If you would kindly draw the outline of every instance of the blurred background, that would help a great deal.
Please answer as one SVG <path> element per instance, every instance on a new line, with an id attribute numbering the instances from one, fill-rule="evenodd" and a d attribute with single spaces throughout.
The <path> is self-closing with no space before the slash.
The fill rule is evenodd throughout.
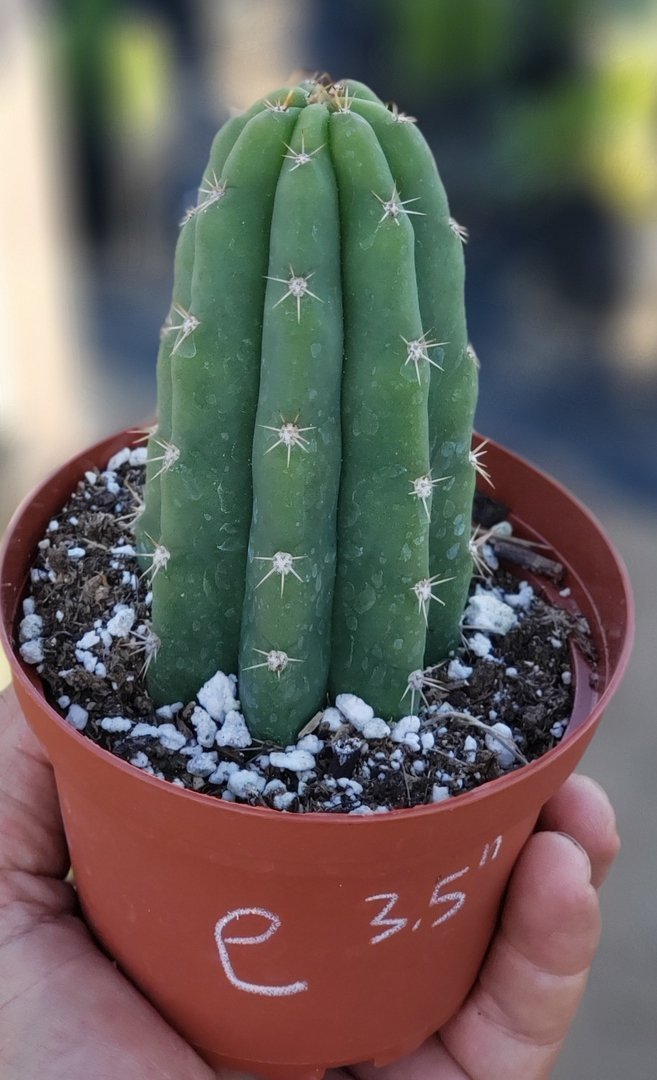
<path id="1" fill-rule="evenodd" d="M 470 335 L 482 364 L 478 427 L 560 477 L 600 515 L 629 565 L 639 602 L 638 637 L 632 669 L 587 758 L 587 768 L 610 790 L 619 814 L 625 850 L 604 895 L 605 937 L 583 1011 L 554 1076 L 653 1079 L 657 1047 L 654 1010 L 657 973 L 655 815 L 655 665 L 657 588 L 657 0 L 185 0 L 2 0 L 0 15 L 0 532 L 19 499 L 41 475 L 88 441 L 147 419 L 154 411 L 157 334 L 167 310 L 178 221 L 191 201 L 216 127 L 299 69 L 357 77 L 415 117 L 433 145 L 456 219 L 468 227 L 467 290 Z"/>

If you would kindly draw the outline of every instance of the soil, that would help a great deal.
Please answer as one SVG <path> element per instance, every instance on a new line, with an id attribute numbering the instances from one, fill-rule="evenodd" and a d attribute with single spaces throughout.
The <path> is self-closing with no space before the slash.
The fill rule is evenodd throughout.
<path id="1" fill-rule="evenodd" d="M 196 700 L 157 713 L 146 688 L 145 671 L 150 646 L 150 576 L 141 569 L 135 553 L 132 524 L 142 496 L 145 453 L 124 451 L 113 459 L 107 471 L 88 472 L 39 545 L 24 611 L 43 620 L 30 628 L 28 619 L 21 636 L 23 657 L 37 667 L 50 703 L 98 745 L 161 779 L 216 797 L 295 812 L 367 813 L 430 803 L 465 792 L 535 759 L 557 744 L 566 728 L 572 705 L 571 649 L 573 642 L 595 667 L 586 621 L 534 592 L 529 594 L 514 566 L 562 584 L 562 568 L 549 554 L 513 537 L 505 527 L 506 507 L 482 496 L 475 501 L 474 522 L 479 528 L 482 577 L 474 578 L 472 591 L 484 589 L 513 604 L 518 624 L 504 636 L 466 631 L 450 675 L 450 659 L 428 671 L 419 706 L 407 734 L 398 726 L 381 738 L 367 738 L 334 708 L 305 725 L 299 745 L 315 755 L 314 769 L 294 770 L 270 764 L 270 751 L 286 749 L 255 741 L 246 748 L 210 745 L 213 768 L 192 769 L 204 754 L 193 718 L 198 707 Z M 179 750 L 164 746 L 154 729 L 178 732 Z M 245 771 L 258 774 L 257 785 L 244 784 Z M 138 723 L 152 727 L 147 733 L 128 730 Z"/>

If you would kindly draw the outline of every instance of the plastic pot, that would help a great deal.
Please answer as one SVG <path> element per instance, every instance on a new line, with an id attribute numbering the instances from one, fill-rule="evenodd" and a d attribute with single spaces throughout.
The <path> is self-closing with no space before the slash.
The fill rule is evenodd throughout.
<path id="1" fill-rule="evenodd" d="M 551 479 L 506 450 L 490 442 L 487 461 L 495 482 L 495 496 L 510 506 L 517 533 L 548 544 L 565 567 L 570 597 L 559 602 L 577 607 L 588 619 L 599 657 L 595 684 L 583 659 L 576 656 L 575 704 L 568 730 L 560 745 L 532 764 L 459 797 L 438 804 L 369 817 L 291 814 L 227 803 L 162 783 L 107 753 L 70 727 L 46 701 L 37 674 L 23 665 L 14 647 L 14 629 L 36 544 L 87 468 L 103 464 L 132 437 L 124 432 L 76 457 L 43 483 L 18 511 L 6 536 L 1 563 L 2 641 L 11 661 L 16 690 L 26 717 L 53 764 L 81 906 L 93 932 L 130 978 L 208 1062 L 253 1072 L 271 1080 L 318 1080 L 327 1068 L 369 1059 L 381 1065 L 409 1053 L 454 1014 L 472 986 L 492 934 L 503 892 L 516 858 L 533 829 L 542 806 L 578 764 L 626 666 L 632 634 L 631 596 L 625 568 L 598 524 L 581 504 Z"/>

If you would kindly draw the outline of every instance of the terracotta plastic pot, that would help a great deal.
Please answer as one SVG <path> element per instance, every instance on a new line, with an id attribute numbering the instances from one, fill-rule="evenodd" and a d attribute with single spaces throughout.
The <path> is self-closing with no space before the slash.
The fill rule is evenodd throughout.
<path id="1" fill-rule="evenodd" d="M 625 568 L 593 517 L 559 485 L 511 453 L 491 443 L 487 459 L 498 498 L 511 506 L 517 532 L 550 545 L 565 565 L 569 599 L 588 619 L 599 656 L 595 687 L 585 662 L 577 656 L 575 705 L 568 731 L 559 746 L 531 765 L 453 800 L 373 817 L 291 814 L 230 804 L 159 782 L 107 753 L 70 727 L 44 699 L 39 677 L 23 665 L 13 646 L 13 633 L 36 544 L 86 469 L 103 464 L 132 437 L 124 432 L 82 454 L 54 474 L 21 506 L 6 537 L 1 566 L 3 644 L 11 660 L 16 689 L 27 719 L 52 760 L 82 909 L 95 934 L 129 977 L 209 1063 L 251 1071 L 271 1080 L 312 1080 L 329 1067 L 368 1059 L 382 1065 L 411 1051 L 456 1012 L 475 979 L 494 928 L 502 895 L 516 858 L 533 829 L 542 806 L 577 765 L 624 670 L 631 640 L 631 596 Z"/>

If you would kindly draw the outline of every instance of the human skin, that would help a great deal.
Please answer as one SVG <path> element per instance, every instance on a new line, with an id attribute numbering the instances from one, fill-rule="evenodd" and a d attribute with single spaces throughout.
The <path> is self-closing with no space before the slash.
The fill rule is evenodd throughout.
<path id="1" fill-rule="evenodd" d="M 251 1080 L 242 1073 L 210 1069 L 176 1033 L 95 944 L 79 914 L 74 888 L 65 881 L 69 865 L 52 770 L 22 717 L 13 690 L 0 693 L 0 1072 L 3 1080 L 116 1080 Z M 476 984 L 458 1015 L 404 1061 L 379 1069 L 366 1064 L 328 1072 L 326 1080 L 539 1080 L 548 1079 L 581 1000 L 600 935 L 599 889 L 620 848 L 614 814 L 604 791 L 588 777 L 572 776 L 545 807 L 536 832 L 524 848 L 512 876 L 499 926 Z"/>

